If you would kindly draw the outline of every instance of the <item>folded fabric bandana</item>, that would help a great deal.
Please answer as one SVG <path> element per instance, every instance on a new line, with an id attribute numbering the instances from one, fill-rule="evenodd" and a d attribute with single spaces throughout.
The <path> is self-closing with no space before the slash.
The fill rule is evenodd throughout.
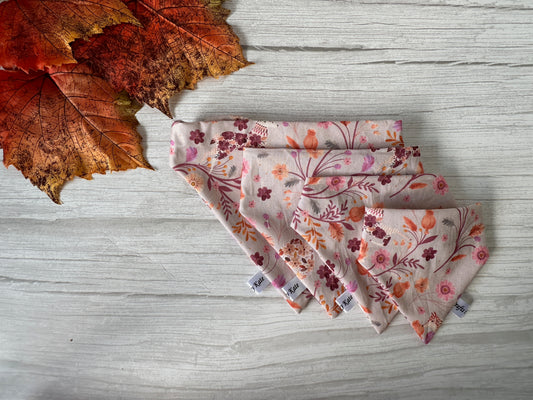
<path id="1" fill-rule="evenodd" d="M 454 207 L 456 204 L 443 177 L 426 173 L 415 175 L 345 176 L 337 176 L 307 179 L 291 225 L 319 255 L 324 264 L 317 270 L 322 279 L 331 280 L 333 275 L 339 279 L 369 318 L 378 333 L 384 330 L 397 313 L 397 308 L 386 289 L 377 281 L 365 272 L 357 261 L 359 253 L 364 222 L 365 207 L 380 207 L 405 209 L 448 207 Z M 377 230 L 376 235 L 385 235 L 384 231 Z M 354 305 L 349 298 L 347 304 Z"/>
<path id="2" fill-rule="evenodd" d="M 295 275 L 268 243 L 246 220 L 238 211 L 239 202 L 241 195 L 242 151 L 244 147 L 297 148 L 306 148 L 312 150 L 323 148 L 338 148 L 381 147 L 385 144 L 398 146 L 403 144 L 401 133 L 401 121 L 373 121 L 283 122 L 254 121 L 243 119 L 236 120 L 186 123 L 179 121 L 173 123 L 171 137 L 170 164 L 199 194 L 212 210 L 217 218 L 233 236 L 245 252 L 279 291 L 291 307 L 298 312 L 306 305 L 312 296 L 306 291 L 292 301 L 279 289 L 293 279 Z"/>
<path id="3" fill-rule="evenodd" d="M 485 243 L 484 226 L 481 220 L 481 206 L 477 204 L 468 207 L 445 209 L 398 210 L 394 209 L 371 208 L 365 209 L 364 226 L 359 261 L 369 274 L 379 281 L 386 289 L 402 314 L 407 318 L 418 335 L 426 344 L 430 341 L 457 300 L 489 257 L 489 253 Z"/>
<path id="4" fill-rule="evenodd" d="M 298 277 L 325 309 L 330 316 L 336 317 L 342 310 L 335 301 L 345 290 L 334 275 L 326 279 L 322 272 L 324 267 L 320 265 L 320 258 L 298 233 L 291 229 L 290 225 L 306 178 L 324 175 L 369 174 L 413 174 L 421 171 L 420 154 L 417 148 L 401 147 L 395 147 L 372 150 L 339 150 L 259 149 L 245 148 L 243 161 L 242 192 L 240 211 L 265 238 L 292 269 Z M 339 185 L 341 180 L 333 177 L 332 185 Z"/>

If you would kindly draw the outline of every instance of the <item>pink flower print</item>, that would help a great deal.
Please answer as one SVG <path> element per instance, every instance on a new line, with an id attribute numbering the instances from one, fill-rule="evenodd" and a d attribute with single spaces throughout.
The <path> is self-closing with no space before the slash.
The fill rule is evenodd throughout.
<path id="1" fill-rule="evenodd" d="M 445 242 L 448 240 L 448 236 L 449 235 L 445 234 L 443 235 L 442 236 L 442 241 Z"/>
<path id="2" fill-rule="evenodd" d="M 243 130 L 247 128 L 248 119 L 236 119 L 234 123 L 234 126 L 238 128 L 236 129 Z"/>
<path id="3" fill-rule="evenodd" d="M 334 259 L 339 260 L 340 260 L 340 254 L 337 252 L 335 252 L 334 255 Z"/>
<path id="4" fill-rule="evenodd" d="M 351 160 L 350 158 L 346 158 L 343 160 L 345 165 L 351 165 Z"/>
<path id="5" fill-rule="evenodd" d="M 250 256 L 253 262 L 257 265 L 261 266 L 263 265 L 264 257 L 259 254 L 259 252 L 257 252 Z"/>
<path id="6" fill-rule="evenodd" d="M 281 211 L 277 213 L 276 216 L 277 219 L 282 220 L 284 217 L 284 215 Z"/>
<path id="7" fill-rule="evenodd" d="M 260 183 L 260 175 L 258 174 L 259 175 L 255 175 L 253 178 L 254 182 L 258 183 L 259 181 Z"/>
<path id="8" fill-rule="evenodd" d="M 265 245 L 263 249 L 264 254 L 265 253 L 268 253 L 270 250 L 271 249 L 270 246 L 266 245 Z"/>
<path id="9" fill-rule="evenodd" d="M 423 307 L 419 306 L 417 309 L 418 313 L 421 315 L 425 313 L 425 309 Z"/>
<path id="10" fill-rule="evenodd" d="M 249 200 L 248 207 L 250 208 L 254 208 L 256 204 L 254 200 L 250 201 Z"/>
<path id="11" fill-rule="evenodd" d="M 279 275 L 272 281 L 272 285 L 276 288 L 281 288 L 286 285 L 286 280 L 284 276 L 283 275 Z"/>
<path id="12" fill-rule="evenodd" d="M 453 298 L 455 293 L 455 289 L 452 283 L 451 282 L 447 280 L 443 280 L 437 285 L 436 290 L 438 296 L 442 299 L 446 301 L 448 301 Z"/>
<path id="13" fill-rule="evenodd" d="M 352 155 L 352 151 L 350 150 L 346 150 L 344 153 L 344 154 L 350 156 L 348 155 Z"/>
<path id="14" fill-rule="evenodd" d="M 367 143 L 368 140 L 366 136 L 361 136 L 360 135 L 359 140 L 361 144 Z"/>
<path id="15" fill-rule="evenodd" d="M 196 144 L 203 143 L 205 134 L 199 130 L 195 130 L 190 132 L 190 137 L 188 138 Z"/>
<path id="16" fill-rule="evenodd" d="M 390 255 L 388 251 L 384 249 L 383 249 L 376 251 L 372 256 L 372 261 L 375 267 L 379 269 L 386 269 L 388 265 L 390 259 Z"/>
<path id="17" fill-rule="evenodd" d="M 402 121 L 400 120 L 396 121 L 395 121 L 393 125 L 393 129 L 395 132 L 399 132 L 402 131 Z"/>
<path id="18" fill-rule="evenodd" d="M 346 287 L 346 288 L 350 293 L 354 293 L 358 288 L 358 285 L 356 281 L 350 281 Z"/>
<path id="19" fill-rule="evenodd" d="M 332 124 L 330 121 L 322 121 L 317 123 L 318 127 L 320 127 L 326 129 Z"/>
<path id="20" fill-rule="evenodd" d="M 197 156 L 198 150 L 194 147 L 190 147 L 186 149 L 186 162 L 189 162 L 194 160 Z"/>
<path id="21" fill-rule="evenodd" d="M 175 151 L 174 148 L 175 142 L 172 140 L 170 140 L 170 154 L 173 155 Z"/>
<path id="22" fill-rule="evenodd" d="M 484 265 L 489 257 L 489 253 L 487 247 L 483 246 L 478 247 L 473 250 L 472 254 L 472 259 L 475 261 L 477 265 Z"/>
<path id="23" fill-rule="evenodd" d="M 333 177 L 329 177 L 326 179 L 326 183 L 328 186 L 329 190 L 339 191 L 344 183 L 345 183 L 345 181 L 344 177 L 339 176 L 335 176 Z"/>
<path id="24" fill-rule="evenodd" d="M 411 198 L 411 197 L 410 195 L 406 195 L 403 197 L 403 201 L 406 202 L 410 202 Z"/>
<path id="25" fill-rule="evenodd" d="M 242 176 L 244 176 L 249 173 L 250 168 L 249 163 L 247 159 L 243 159 L 242 164 Z"/>
<path id="26" fill-rule="evenodd" d="M 434 179 L 433 183 L 433 187 L 436 193 L 440 195 L 445 195 L 448 191 L 448 185 L 443 176 L 438 176 Z"/>
<path id="27" fill-rule="evenodd" d="M 375 159 L 374 157 L 368 154 L 364 157 L 364 161 L 361 170 L 361 172 L 366 172 L 374 165 Z"/>

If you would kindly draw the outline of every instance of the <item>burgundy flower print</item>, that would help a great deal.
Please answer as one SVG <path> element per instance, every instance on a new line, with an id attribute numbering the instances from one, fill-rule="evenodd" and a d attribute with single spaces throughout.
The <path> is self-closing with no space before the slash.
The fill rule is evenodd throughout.
<path id="1" fill-rule="evenodd" d="M 352 251 L 353 252 L 358 251 L 360 250 L 361 240 L 356 239 L 358 238 L 353 238 L 348 241 L 348 249 Z"/>
<path id="2" fill-rule="evenodd" d="M 335 275 L 331 275 L 327 278 L 326 285 L 326 286 L 330 288 L 331 291 L 335 290 L 339 288 L 339 280 Z"/>
<path id="3" fill-rule="evenodd" d="M 380 227 L 376 227 L 373 232 L 373 235 L 378 238 L 381 239 L 382 239 L 386 236 L 386 232 L 381 228 Z"/>
<path id="4" fill-rule="evenodd" d="M 220 141 L 218 144 L 218 150 L 223 151 L 225 151 L 229 149 L 229 142 L 224 140 L 225 141 Z"/>
<path id="5" fill-rule="evenodd" d="M 196 144 L 203 143 L 205 134 L 199 130 L 195 130 L 190 132 L 190 140 L 194 142 Z"/>
<path id="6" fill-rule="evenodd" d="M 239 130 L 243 130 L 247 128 L 248 127 L 247 124 L 249 120 L 247 119 L 237 119 L 236 121 L 235 119 L 234 126 Z"/>
<path id="7" fill-rule="evenodd" d="M 433 247 L 429 247 L 431 248 L 424 249 L 423 254 L 422 252 L 422 257 L 425 258 L 426 261 L 428 261 L 434 258 L 436 253 L 437 253 L 437 250 L 433 249 Z"/>
<path id="8" fill-rule="evenodd" d="M 261 145 L 261 136 L 256 134 L 252 134 L 249 138 L 249 142 L 251 147 L 260 147 Z"/>
<path id="9" fill-rule="evenodd" d="M 257 196 L 261 198 L 262 201 L 264 201 L 268 199 L 270 199 L 271 196 L 270 195 L 272 191 L 273 190 L 266 188 L 268 187 L 262 187 L 258 189 L 258 191 Z"/>
<path id="10" fill-rule="evenodd" d="M 375 223 L 376 225 L 376 217 L 372 215 L 366 215 L 364 219 L 365 226 L 372 227 Z"/>
<path id="11" fill-rule="evenodd" d="M 261 266 L 263 265 L 264 257 L 259 254 L 259 252 L 256 252 L 256 253 L 250 256 L 253 262 L 257 265 Z"/>
<path id="12" fill-rule="evenodd" d="M 233 139 L 234 135 L 234 133 L 230 131 L 226 131 L 221 134 L 221 135 L 224 139 L 228 140 Z"/>
<path id="13" fill-rule="evenodd" d="M 236 133 L 235 136 L 235 140 L 238 145 L 243 145 L 246 143 L 247 139 L 247 135 L 242 133 Z"/>
<path id="14" fill-rule="evenodd" d="M 382 184 L 380 185 L 385 185 L 391 182 L 391 178 L 390 175 L 381 175 L 378 177 L 378 181 Z"/>
<path id="15" fill-rule="evenodd" d="M 318 269 L 317 272 L 320 278 L 322 279 L 326 279 L 330 276 L 331 272 L 329 268 L 325 265 L 321 265 Z"/>

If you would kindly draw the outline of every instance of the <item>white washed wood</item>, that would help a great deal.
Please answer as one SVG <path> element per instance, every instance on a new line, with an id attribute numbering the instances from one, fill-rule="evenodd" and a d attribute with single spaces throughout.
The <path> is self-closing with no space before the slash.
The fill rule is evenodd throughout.
<path id="1" fill-rule="evenodd" d="M 136 170 L 70 182 L 61 194 L 65 205 L 56 206 L 11 168 L 0 173 L 0 399 L 266 398 L 393 398 L 530 399 L 533 395 L 532 241 L 533 237 L 533 162 L 531 157 L 533 121 L 533 3 L 529 1 L 423 1 L 379 2 L 295 0 L 291 2 L 250 0 L 226 2 L 233 11 L 230 20 L 245 45 L 248 58 L 257 63 L 228 77 L 200 82 L 198 90 L 176 97 L 171 103 L 176 118 L 188 120 L 240 115 L 269 119 L 403 118 L 407 143 L 421 145 L 426 170 L 444 174 L 460 202 L 483 201 L 492 257 L 470 286 L 476 302 L 463 321 L 451 316 L 429 346 L 420 345 L 406 321 L 399 317 L 384 334 L 377 336 L 357 311 L 330 321 L 315 303 L 296 317 L 272 289 L 253 297 L 243 283 L 255 269 L 194 193 L 168 168 L 167 155 L 170 120 L 145 106 L 138 115 L 148 157 L 157 172 Z"/>

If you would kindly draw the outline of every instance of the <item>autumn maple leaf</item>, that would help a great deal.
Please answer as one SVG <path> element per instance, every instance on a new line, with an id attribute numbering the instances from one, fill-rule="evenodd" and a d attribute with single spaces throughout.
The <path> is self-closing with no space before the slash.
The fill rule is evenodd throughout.
<path id="1" fill-rule="evenodd" d="M 136 20 L 126 6 L 119 0 L 100 0 L 96 1 L 80 0 L 10 0 L 0 3 L 0 66 L 7 68 L 18 68 L 25 71 L 34 70 L 40 70 L 45 67 L 59 65 L 67 63 L 76 63 L 69 44 L 78 38 L 86 39 L 95 34 L 102 33 L 102 28 L 126 22 L 138 24 Z"/>
<path id="2" fill-rule="evenodd" d="M 64 183 L 76 176 L 91 179 L 92 173 L 102 173 L 140 167 L 151 168 L 142 153 L 141 138 L 135 129 L 137 121 L 133 115 L 141 106 L 125 94 L 116 93 L 102 78 L 95 75 L 86 64 L 68 64 L 42 72 L 0 71 L 0 145 L 3 149 L 5 166 L 13 165 L 22 172 L 24 176 L 46 193 L 55 203 L 60 203 L 59 194 Z"/>
<path id="3" fill-rule="evenodd" d="M 136 99 L 160 110 L 171 118 L 168 100 L 172 95 L 184 89 L 192 89 L 197 81 L 206 76 L 217 77 L 231 73 L 250 64 L 244 57 L 238 38 L 226 22 L 228 11 L 222 7 L 223 0 L 130 0 L 125 2 L 136 18 L 142 23 L 143 27 L 126 24 L 106 28 L 103 35 L 94 36 L 88 41 L 77 41 L 72 45 L 76 59 L 90 62 L 92 67 L 109 81 L 116 90 L 125 90 Z"/>

